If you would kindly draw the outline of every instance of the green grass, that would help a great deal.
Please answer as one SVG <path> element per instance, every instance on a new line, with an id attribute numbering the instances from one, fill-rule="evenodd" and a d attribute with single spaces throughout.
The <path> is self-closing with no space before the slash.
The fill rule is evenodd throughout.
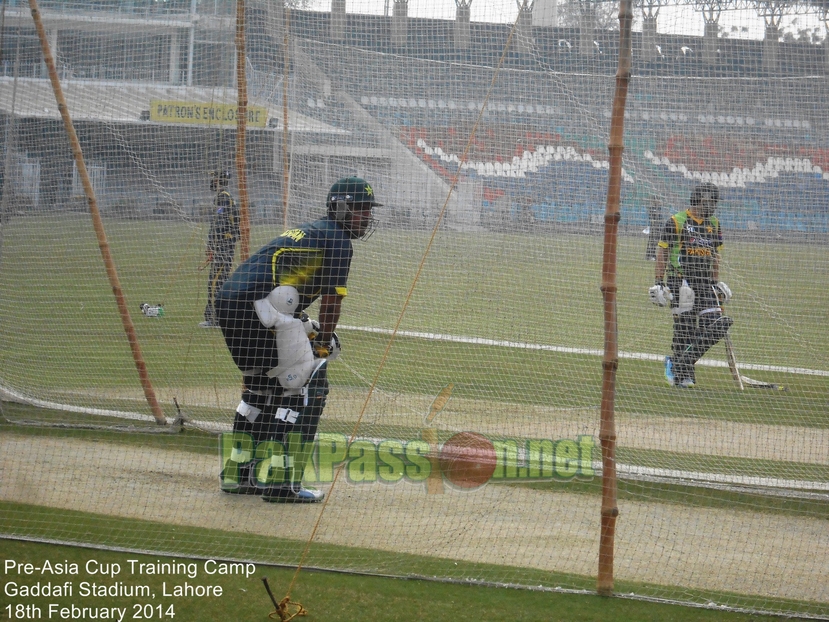
<path id="1" fill-rule="evenodd" d="M 715 508 L 744 511 L 754 513 L 758 512 L 802 518 L 807 517 L 825 520 L 829 514 L 829 502 L 821 500 L 771 496 L 723 489 L 705 488 L 689 485 L 647 482 L 620 479 L 617 484 L 617 498 L 621 501 L 635 501 L 653 503 L 667 503 L 700 508 Z M 509 485 L 524 486 L 537 490 L 601 496 L 601 480 L 595 479 L 586 483 L 576 480 L 568 482 L 544 482 Z"/>
<path id="2" fill-rule="evenodd" d="M 428 239 L 425 233 L 381 231 L 366 243 L 357 242 L 342 325 L 392 328 L 406 306 L 400 329 L 578 348 L 603 348 L 600 282 L 601 238 L 575 235 L 534 236 L 440 233 L 410 299 L 406 299 Z M 87 217 L 61 216 L 46 224 L 35 218 L 16 218 L 6 225 L 0 283 L 1 340 L 0 361 L 6 385 L 54 394 L 69 402 L 78 390 L 98 391 L 100 407 L 147 408 L 106 392 L 116 388 L 138 390 L 137 375 Z M 218 332 L 196 329 L 205 301 L 205 272 L 199 272 L 205 228 L 174 222 L 107 222 L 108 237 L 151 378 L 157 387 L 195 387 L 206 391 L 232 386 L 240 380 Z M 813 246 L 739 243 L 729 244 L 722 274 L 736 292 L 729 313 L 735 317 L 734 338 L 742 362 L 828 369 L 829 331 L 816 329 L 829 301 L 829 260 Z M 479 395 L 499 401 L 540 404 L 564 408 L 598 405 L 602 365 L 600 357 L 401 338 L 393 346 L 380 378 L 380 389 L 432 395 L 451 381 L 460 395 Z M 617 411 L 684 415 L 694 413 L 720 419 L 824 427 L 829 399 L 829 378 L 752 370 L 750 376 L 785 383 L 791 390 L 782 395 L 759 391 L 737 392 L 726 369 L 699 367 L 699 389 L 678 396 L 662 384 L 660 363 L 623 359 L 618 369 Z M 670 341 L 670 313 L 647 303 L 646 291 L 652 280 L 653 263 L 641 260 L 644 239 L 622 237 L 619 242 L 618 296 L 619 348 L 624 351 L 664 354 Z M 362 387 L 375 377 L 389 338 L 342 330 L 347 368 L 332 367 L 334 382 Z M 165 305 L 166 317 L 152 320 L 139 315 L 138 304 L 145 301 Z M 251 248 L 267 240 L 276 230 L 255 227 Z M 31 273 L 38 274 L 38 288 L 28 285 Z M 724 359 L 721 345 L 708 356 Z M 49 360 L 48 371 L 33 360 Z"/>
<path id="3" fill-rule="evenodd" d="M 599 406 L 601 399 L 601 359 L 596 356 L 562 354 L 553 352 L 536 352 L 528 355 L 527 350 L 435 341 L 425 344 L 420 340 L 401 337 L 395 341 L 381 376 L 381 387 L 393 387 L 397 391 L 436 395 L 449 379 L 455 384 L 453 396 L 473 398 L 490 398 L 520 404 L 539 404 L 570 408 Z M 829 377 L 785 374 L 786 392 L 750 389 L 742 392 L 737 390 L 727 368 L 698 367 L 699 386 L 678 396 L 677 390 L 665 385 L 661 364 L 634 360 L 621 360 L 617 376 L 616 411 L 665 416 L 697 417 L 778 425 L 828 426 Z M 349 349 L 348 365 L 354 367 L 365 377 L 380 364 L 387 338 L 379 335 L 357 334 L 344 331 Z M 331 373 L 334 383 L 359 386 L 359 378 L 333 364 Z M 752 377 L 761 380 L 776 374 L 752 371 Z M 486 365 L 458 363 L 462 360 L 483 361 Z M 428 361 L 424 361 L 424 350 L 428 350 Z"/>
<path id="4" fill-rule="evenodd" d="M 404 555 L 387 555 L 316 544 L 304 568 L 297 574 L 295 561 L 285 560 L 283 568 L 257 563 L 254 575 L 205 575 L 203 560 L 256 560 L 256 552 L 266 548 L 298 550 L 278 541 L 268 542 L 262 538 L 146 522 L 97 517 L 93 515 L 0 502 L 0 527 L 6 533 L 11 527 L 17 538 L 55 538 L 46 525 L 57 518 L 72 526 L 57 537 L 65 543 L 83 535 L 94 548 L 69 547 L 61 544 L 3 540 L 3 558 L 42 567 L 44 560 L 78 565 L 78 576 L 5 576 L 5 581 L 31 585 L 38 581 L 63 584 L 67 579 L 75 585 L 72 601 L 78 607 L 129 607 L 141 599 L 126 597 L 77 597 L 80 581 L 110 585 L 120 580 L 127 585 L 147 585 L 156 596 L 149 604 L 175 605 L 175 620 L 266 620 L 274 608 L 260 579 L 266 576 L 276 599 L 281 601 L 291 585 L 290 597 L 308 608 L 306 620 L 371 621 L 450 621 L 500 619 L 582 621 L 644 621 L 771 620 L 775 617 L 679 606 L 631 599 L 630 594 L 670 599 L 666 588 L 616 581 L 615 592 L 629 597 L 606 598 L 590 594 L 596 590 L 593 578 L 520 569 L 520 577 L 532 585 L 547 586 L 547 591 L 476 585 L 475 577 L 486 576 L 486 565 Z M 744 598 L 729 594 L 702 595 L 683 590 L 683 597 L 701 604 L 727 603 L 734 608 L 778 608 L 814 615 L 820 611 L 810 604 Z M 323 572 L 312 567 L 324 567 L 326 557 L 333 554 L 371 560 L 372 564 L 399 578 Z M 130 574 L 129 558 L 141 563 L 175 561 L 197 564 L 198 577 Z M 185 580 L 192 585 L 220 585 L 222 596 L 209 598 L 162 596 L 162 582 L 167 582 L 167 592 Z M 92 559 L 99 564 L 119 564 L 121 573 L 111 578 L 86 575 L 86 563 Z M 7 597 L 5 604 L 28 603 L 47 611 L 48 603 L 58 600 L 66 606 L 71 599 Z M 173 557 L 140 555 L 150 539 L 159 551 L 168 551 Z M 455 583 L 425 581 L 418 577 L 453 576 Z M 557 586 L 586 593 L 571 594 L 554 591 Z M 119 551 L 99 550 L 101 546 L 124 549 Z M 31 519 L 22 524 L 17 518 L 22 514 Z M 210 553 L 204 553 L 209 541 Z"/>

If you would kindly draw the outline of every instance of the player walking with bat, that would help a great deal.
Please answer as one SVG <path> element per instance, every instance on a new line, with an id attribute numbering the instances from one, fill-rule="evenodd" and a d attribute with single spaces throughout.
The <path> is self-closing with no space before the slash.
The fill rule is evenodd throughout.
<path id="1" fill-rule="evenodd" d="M 655 267 L 655 283 L 649 290 L 650 301 L 659 306 L 670 305 L 673 317 L 672 355 L 665 357 L 665 378 L 671 386 L 689 388 L 695 386 L 694 365 L 710 348 L 726 336 L 733 320 L 723 314 L 721 306 L 733 297 L 730 288 L 719 279 L 719 265 L 723 239 L 719 221 L 714 215 L 719 199 L 719 191 L 716 185 L 704 182 L 692 190 L 689 209 L 675 214 L 665 222 L 658 244 Z"/>

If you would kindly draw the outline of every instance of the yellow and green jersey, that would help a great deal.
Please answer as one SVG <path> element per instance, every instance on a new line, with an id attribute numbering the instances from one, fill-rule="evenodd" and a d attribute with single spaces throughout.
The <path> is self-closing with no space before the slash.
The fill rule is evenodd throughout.
<path id="1" fill-rule="evenodd" d="M 704 280 L 713 278 L 715 262 L 723 244 L 723 238 L 718 219 L 713 216 L 700 220 L 691 215 L 689 209 L 674 215 L 666 221 L 659 243 L 660 247 L 669 249 L 669 274 L 691 280 Z"/>
<path id="2" fill-rule="evenodd" d="M 300 295 L 299 313 L 321 296 L 332 294 L 343 296 L 347 294 L 346 286 L 353 254 L 352 243 L 347 232 L 333 219 L 325 218 L 286 231 L 260 249 L 240 266 L 229 278 L 218 294 L 218 299 L 251 302 L 265 297 L 277 286 L 290 285 L 296 288 Z"/>

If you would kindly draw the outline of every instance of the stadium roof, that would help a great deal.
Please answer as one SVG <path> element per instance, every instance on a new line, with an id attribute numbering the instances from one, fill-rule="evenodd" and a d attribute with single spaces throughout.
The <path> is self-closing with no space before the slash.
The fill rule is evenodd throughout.
<path id="1" fill-rule="evenodd" d="M 157 83 L 139 83 L 67 80 L 60 82 L 73 121 L 110 122 L 144 124 L 155 123 L 146 119 L 152 100 L 186 102 L 194 104 L 215 104 L 235 105 L 237 100 L 236 89 L 220 87 L 212 88 L 164 85 Z M 16 90 L 12 77 L 0 77 L 0 111 L 24 118 L 59 119 L 60 115 L 49 80 L 18 77 Z M 291 110 L 288 123 L 290 131 L 323 134 L 345 134 L 349 132 Z M 267 108 L 270 122 L 265 128 L 250 128 L 282 131 L 282 109 L 272 109 L 265 103 L 251 99 L 249 105 Z"/>
<path id="2" fill-rule="evenodd" d="M 178 29 L 188 28 L 198 21 L 198 14 L 195 18 L 188 13 L 172 15 L 145 17 L 139 14 L 135 14 L 96 10 L 91 5 L 86 12 L 58 6 L 42 8 L 40 13 L 45 29 L 63 28 L 80 31 L 94 32 L 109 31 L 122 31 L 125 27 L 148 32 L 167 32 Z M 11 24 L 13 20 L 25 20 L 31 24 L 31 12 L 28 6 L 24 8 L 8 7 L 6 17 Z M 65 8 L 57 11 L 56 8 Z"/>

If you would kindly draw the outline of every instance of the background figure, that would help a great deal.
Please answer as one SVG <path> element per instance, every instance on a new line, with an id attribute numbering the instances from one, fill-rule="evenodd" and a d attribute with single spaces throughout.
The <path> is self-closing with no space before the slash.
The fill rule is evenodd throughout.
<path id="1" fill-rule="evenodd" d="M 721 304 L 728 302 L 732 294 L 727 285 L 719 280 L 719 263 L 723 237 L 718 220 L 714 215 L 719 198 L 717 185 L 704 183 L 693 188 L 689 209 L 675 214 L 664 223 L 658 245 L 655 269 L 655 285 L 649 289 L 650 300 L 661 307 L 670 303 L 674 321 L 672 355 L 665 358 L 665 378 L 671 386 L 690 388 L 696 384 L 694 365 L 711 347 L 724 338 L 732 324 L 732 319 L 722 314 Z"/>
<path id="2" fill-rule="evenodd" d="M 240 229 L 239 209 L 227 189 L 229 181 L 229 173 L 225 171 L 210 171 L 210 189 L 217 194 L 214 199 L 214 209 L 207 240 L 206 251 L 207 261 L 210 266 L 206 306 L 204 312 L 204 321 L 199 324 L 204 328 L 218 328 L 215 316 L 214 308 L 216 295 L 230 274 Z"/>
<path id="3" fill-rule="evenodd" d="M 215 311 L 229 351 L 243 375 L 244 387 L 233 425 L 234 433 L 249 434 L 256 445 L 273 440 L 271 456 L 281 452 L 279 465 L 260 468 L 249 462 L 242 464 L 229 459 L 224 465 L 221 480 L 222 491 L 240 494 L 260 494 L 266 502 L 316 502 L 323 498 L 322 492 L 301 487 L 302 477 L 328 393 L 327 363 L 339 353 L 339 341 L 334 331 L 339 320 L 353 254 L 352 240 L 367 237 L 373 229 L 372 207 L 377 206 L 371 186 L 363 179 L 351 177 L 340 180 L 331 187 L 327 200 L 327 216 L 287 231 L 264 246 L 238 267 L 217 294 Z M 319 322 L 309 320 L 304 311 L 319 298 Z"/>
<path id="4" fill-rule="evenodd" d="M 524 195 L 519 198 L 517 210 L 517 222 L 521 225 L 531 226 L 535 224 L 535 215 L 533 211 L 533 201 L 531 196 L 528 195 Z"/>
<path id="5" fill-rule="evenodd" d="M 648 237 L 646 249 L 646 260 L 655 261 L 657 245 L 662 231 L 664 220 L 661 198 L 658 196 L 651 196 L 647 207 L 648 225 Z"/>

